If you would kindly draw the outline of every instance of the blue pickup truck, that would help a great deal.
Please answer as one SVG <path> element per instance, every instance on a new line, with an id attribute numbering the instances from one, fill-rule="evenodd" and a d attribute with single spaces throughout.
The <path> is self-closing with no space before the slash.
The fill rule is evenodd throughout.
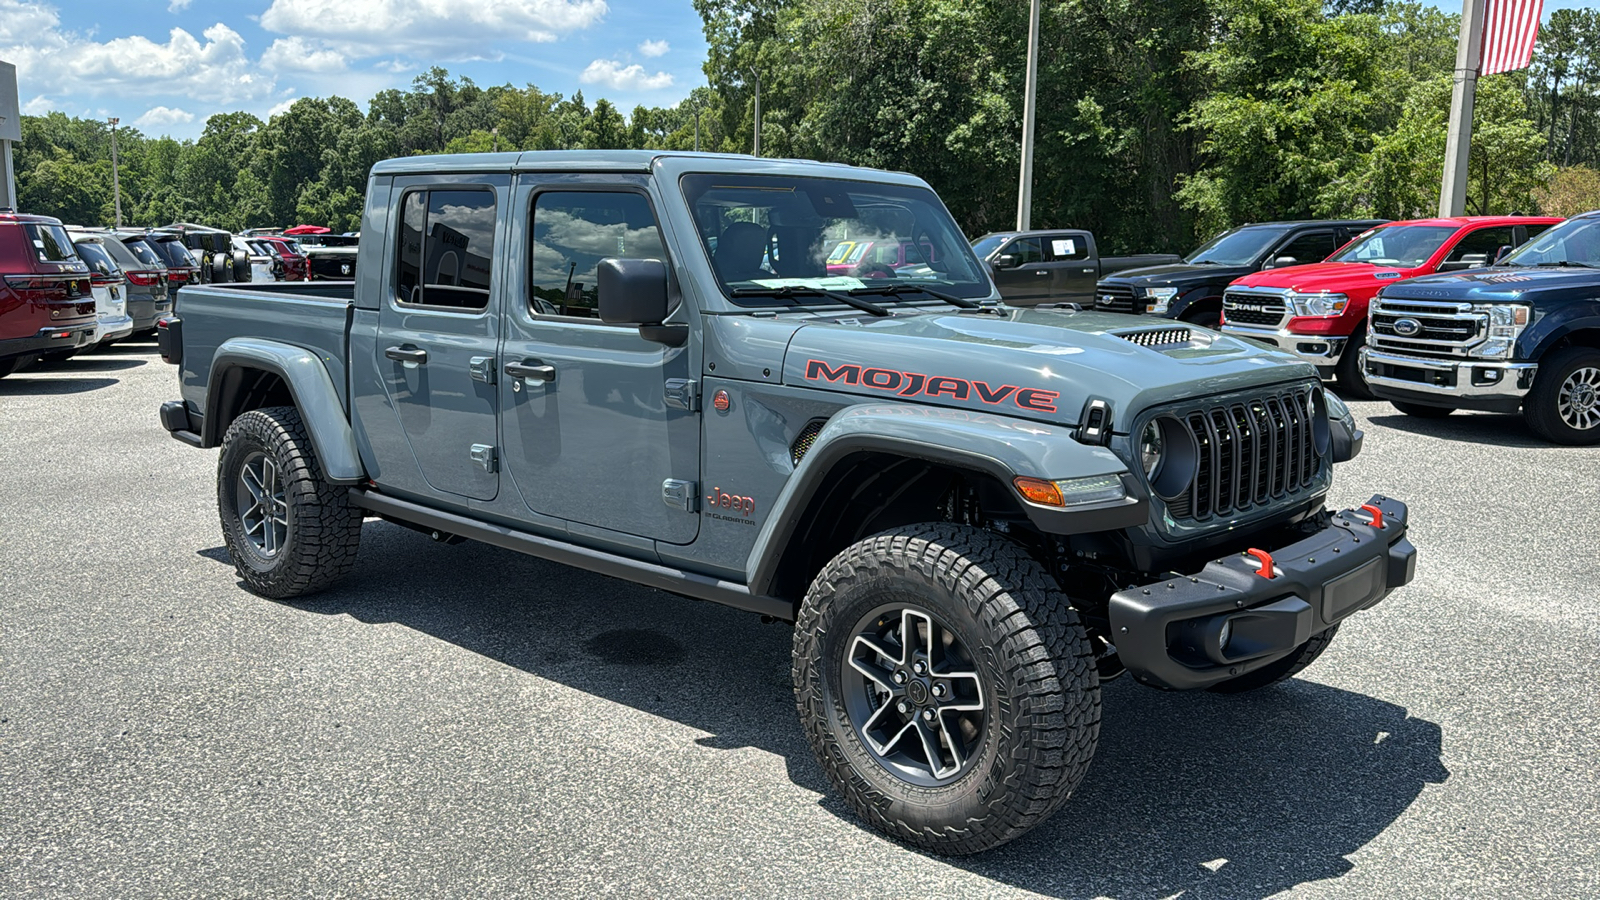
<path id="1" fill-rule="evenodd" d="M 382 161 L 370 174 L 355 282 L 186 287 L 160 332 L 163 356 L 179 367 L 182 397 L 160 408 L 161 423 L 180 441 L 221 449 L 217 485 L 222 534 L 244 584 L 266 597 L 294 597 L 327 587 L 353 569 L 364 518 L 378 517 L 445 541 L 476 540 L 794 623 L 793 678 L 801 724 L 831 782 L 865 820 L 892 836 L 945 854 L 978 852 L 1019 836 L 1059 807 L 1083 775 L 1097 745 L 1100 681 L 1126 673 L 1156 688 L 1247 692 L 1293 676 L 1326 649 L 1342 622 L 1413 578 L 1405 503 L 1379 494 L 1358 509 L 1325 509 L 1334 466 L 1360 450 L 1361 432 L 1310 366 L 1272 349 L 1182 325 L 1062 308 L 1009 309 L 932 189 L 913 176 L 807 162 L 651 152 L 528 152 Z M 839 242 L 887 232 L 932 248 L 929 266 L 853 277 L 828 273 L 827 255 Z"/>
<path id="2" fill-rule="evenodd" d="M 1600 210 L 1574 217 L 1544 232 L 1489 268 L 1410 279 L 1385 287 L 1369 307 L 1368 343 L 1361 360 L 1372 392 L 1410 416 L 1441 418 L 1459 409 L 1514 413 L 1520 410 L 1530 430 L 1552 442 L 1573 445 L 1600 444 L 1600 215 Z"/>

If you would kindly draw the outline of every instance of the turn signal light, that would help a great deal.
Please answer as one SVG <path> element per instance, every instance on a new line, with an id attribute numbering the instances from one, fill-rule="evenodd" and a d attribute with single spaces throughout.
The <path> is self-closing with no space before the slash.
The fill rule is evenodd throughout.
<path id="1" fill-rule="evenodd" d="M 1046 506 L 1061 507 L 1065 505 L 1059 488 L 1054 482 L 1042 479 L 1023 476 L 1019 476 L 1013 479 L 1014 485 L 1024 498 L 1033 503 Z"/>

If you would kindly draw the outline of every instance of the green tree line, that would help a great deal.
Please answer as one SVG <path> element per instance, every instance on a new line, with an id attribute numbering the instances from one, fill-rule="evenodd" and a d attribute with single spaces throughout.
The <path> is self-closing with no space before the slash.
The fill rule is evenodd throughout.
<path id="1" fill-rule="evenodd" d="M 146 225 L 193 220 L 232 229 L 306 222 L 348 231 L 358 227 L 367 171 L 377 159 L 418 154 L 519 149 L 692 149 L 698 128 L 703 149 L 751 153 L 757 82 L 761 89 L 762 153 L 911 171 L 933 183 L 969 235 L 1009 227 L 1015 218 L 1028 5 L 1014 0 L 694 0 L 709 44 L 705 85 L 672 107 L 637 107 L 627 116 L 610 102 L 507 85 L 483 87 L 434 67 L 405 90 L 380 91 L 363 109 L 347 98 L 303 98 L 267 121 L 243 112 L 214 115 L 193 142 L 117 130 L 124 222 Z M 1112 250 L 1186 250 L 1206 234 L 1242 221 L 1346 215 L 1412 217 L 1434 212 L 1442 167 L 1458 18 L 1419 3 L 1389 0 L 1046 0 L 1042 18 L 1033 220 L 1036 225 L 1092 227 Z M 1542 32 L 1532 68 L 1479 81 L 1467 209 L 1474 214 L 1541 210 L 1569 215 L 1600 200 L 1600 13 L 1557 9 Z M 112 214 L 110 131 L 105 123 L 54 114 L 25 118 L 16 157 L 19 205 L 76 222 L 110 222 Z"/>

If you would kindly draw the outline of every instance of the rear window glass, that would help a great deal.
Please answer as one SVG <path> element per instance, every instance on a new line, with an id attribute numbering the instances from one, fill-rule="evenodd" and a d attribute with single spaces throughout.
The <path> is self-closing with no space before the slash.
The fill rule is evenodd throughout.
<path id="1" fill-rule="evenodd" d="M 122 240 L 122 244 L 139 262 L 149 265 L 161 266 L 165 264 L 164 260 L 142 239 Z"/>
<path id="2" fill-rule="evenodd" d="M 38 260 L 50 262 L 72 261 L 78 259 L 74 246 L 63 227 L 58 225 L 52 225 L 28 223 L 23 226 Z"/>
<path id="3" fill-rule="evenodd" d="M 99 244 L 90 242 L 82 242 L 74 245 L 78 254 L 90 267 L 94 273 L 111 277 L 120 277 L 120 271 L 109 255 L 106 249 Z"/>
<path id="4" fill-rule="evenodd" d="M 196 265 L 193 258 L 188 252 L 187 248 L 177 239 L 169 239 L 167 240 L 158 240 L 151 242 L 156 251 L 164 258 L 169 266 L 178 267 L 188 267 Z"/>

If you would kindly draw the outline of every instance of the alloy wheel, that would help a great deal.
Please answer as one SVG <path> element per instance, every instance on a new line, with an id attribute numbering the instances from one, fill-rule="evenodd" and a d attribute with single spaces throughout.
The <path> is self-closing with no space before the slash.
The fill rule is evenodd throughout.
<path id="1" fill-rule="evenodd" d="M 255 452 L 247 457 L 240 469 L 236 494 L 237 509 L 243 526 L 243 535 L 263 557 L 274 558 L 287 541 L 288 519 L 283 483 L 275 461 L 264 452 Z"/>
<path id="2" fill-rule="evenodd" d="M 1558 393 L 1558 412 L 1565 423 L 1576 430 L 1587 430 L 1600 426 L 1600 368 L 1582 367 L 1573 371 L 1562 384 Z"/>

